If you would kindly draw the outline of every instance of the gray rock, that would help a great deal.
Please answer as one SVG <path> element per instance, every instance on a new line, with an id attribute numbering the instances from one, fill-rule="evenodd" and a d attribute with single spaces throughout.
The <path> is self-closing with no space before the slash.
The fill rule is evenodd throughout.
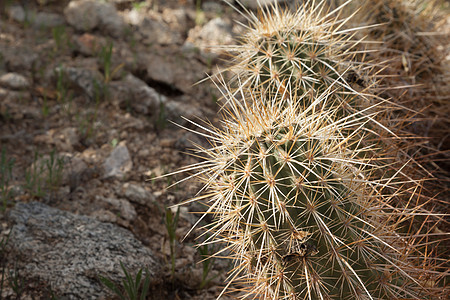
<path id="1" fill-rule="evenodd" d="M 180 32 L 186 33 L 191 26 L 189 18 L 186 9 L 181 8 L 173 9 L 167 7 L 163 9 L 162 14 L 162 18 L 166 24 L 167 23 L 173 30 Z"/>
<path id="2" fill-rule="evenodd" d="M 171 30 L 168 24 L 152 19 L 146 16 L 138 25 L 138 30 L 142 37 L 141 38 L 142 42 L 147 45 L 156 44 L 166 45 L 175 44 L 181 44 L 183 40 L 180 33 L 176 31 Z"/>
<path id="3" fill-rule="evenodd" d="M 113 177 L 118 178 L 123 178 L 124 175 L 131 170 L 133 164 L 130 155 L 129 151 L 124 143 L 119 143 L 114 149 L 106 160 L 103 165 L 104 169 L 104 177 L 107 178 Z"/>
<path id="4" fill-rule="evenodd" d="M 27 16 L 25 11 L 23 7 L 19 5 L 13 5 L 9 7 L 7 7 L 6 12 L 9 18 L 17 22 L 23 22 L 25 21 Z"/>
<path id="5" fill-rule="evenodd" d="M 68 81 L 72 87 L 80 90 L 87 95 L 91 99 L 95 99 L 95 96 L 99 95 L 102 91 L 103 78 L 102 74 L 95 69 L 88 69 L 77 67 L 61 66 L 54 69 L 53 75 L 56 76 L 61 72 Z"/>
<path id="6" fill-rule="evenodd" d="M 5 49 L 0 49 L 0 53 L 1 52 L 4 59 L 7 70 L 11 72 L 21 72 L 31 71 L 34 69 L 39 67 L 41 62 L 39 59 L 39 55 L 34 51 L 28 47 L 21 48 L 19 47 L 10 47 Z"/>
<path id="7" fill-rule="evenodd" d="M 136 219 L 137 215 L 136 211 L 133 205 L 128 201 L 124 199 L 119 199 L 107 197 L 96 196 L 96 200 L 101 201 L 102 201 L 110 206 L 111 206 L 113 211 L 119 214 L 120 217 L 128 221 L 132 221 Z"/>
<path id="8" fill-rule="evenodd" d="M 133 273 L 142 268 L 148 268 L 152 286 L 160 282 L 160 264 L 155 260 L 152 251 L 145 247 L 127 230 L 109 223 L 102 223 L 86 216 L 81 216 L 49 207 L 41 203 L 33 202 L 27 204 L 19 203 L 11 210 L 8 216 L 8 221 L 12 223 L 11 236 L 8 243 L 8 248 L 11 261 L 16 261 L 18 270 L 22 278 L 26 278 L 25 282 L 38 282 L 48 284 L 57 296 L 66 299 L 88 299 L 111 298 L 112 294 L 99 282 L 99 275 L 109 278 L 117 284 L 125 278 L 120 267 L 120 261 Z"/>
<path id="9" fill-rule="evenodd" d="M 125 102 L 138 113 L 151 116 L 154 118 L 164 117 L 171 120 L 175 121 L 180 124 L 184 124 L 184 121 L 179 119 L 181 115 L 189 119 L 200 116 L 201 114 L 200 110 L 195 106 L 186 104 L 183 102 L 173 100 L 165 96 L 160 94 L 154 89 L 141 80 L 130 74 L 125 77 L 124 81 L 110 85 L 116 97 L 122 97 L 122 99 L 114 99 L 120 103 L 124 103 Z"/>
<path id="10" fill-rule="evenodd" d="M 30 83 L 28 79 L 25 77 L 19 74 L 15 73 L 9 73 L 2 75 L 0 78 L 0 85 L 9 88 L 17 90 L 22 90 L 27 89 L 30 87 Z"/>
<path id="11" fill-rule="evenodd" d="M 64 11 L 67 22 L 76 29 L 82 31 L 90 31 L 97 28 L 105 33 L 115 37 L 120 37 L 123 33 L 124 27 L 124 23 L 122 19 L 118 14 L 113 4 L 90 0 L 74 0 L 76 1 L 71 1 Z"/>
<path id="12" fill-rule="evenodd" d="M 214 18 L 204 25 L 200 31 L 198 35 L 199 41 L 197 42 L 199 46 L 205 47 L 212 46 L 229 44 L 233 44 L 232 24 L 227 22 L 221 18 Z"/>
<path id="13" fill-rule="evenodd" d="M 86 178 L 86 172 L 88 168 L 87 164 L 80 158 L 68 153 L 61 156 L 64 162 L 64 167 L 62 173 L 62 184 L 66 184 L 70 186 L 71 190 L 76 189 L 80 185 L 82 180 Z"/>
<path id="14" fill-rule="evenodd" d="M 138 185 L 131 183 L 125 183 L 122 188 L 123 194 L 123 195 L 131 201 L 148 207 L 151 207 L 156 198 L 153 194 L 142 187 Z"/>
<path id="15" fill-rule="evenodd" d="M 175 87 L 183 92 L 187 93 L 191 92 L 195 83 L 204 78 L 207 68 L 198 61 L 197 60 L 184 57 L 182 53 L 174 53 L 165 55 L 161 55 L 152 53 L 138 53 L 138 60 L 141 62 L 142 66 L 146 66 L 146 72 L 149 79 L 165 83 Z"/>
<path id="16" fill-rule="evenodd" d="M 34 16 L 31 21 L 32 25 L 35 27 L 40 28 L 53 27 L 60 26 L 65 24 L 65 20 L 61 15 L 54 13 L 43 12 L 39 12 L 34 15 Z"/>

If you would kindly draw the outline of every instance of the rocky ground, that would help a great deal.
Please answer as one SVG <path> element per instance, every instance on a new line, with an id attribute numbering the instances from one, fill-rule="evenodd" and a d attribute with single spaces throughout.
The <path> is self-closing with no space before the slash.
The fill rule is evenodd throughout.
<path id="1" fill-rule="evenodd" d="M 230 7 L 219 1 L 169 0 L 138 1 L 120 0 L 93 1 L 81 0 L 2 0 L 0 4 L 0 165 L 1 230 L 0 257 L 2 274 L 0 290 L 2 299 L 113 299 L 113 294 L 100 282 L 100 275 L 109 278 L 120 286 L 124 277 L 120 262 L 134 275 L 141 269 L 147 268 L 150 279 L 150 299 L 214 299 L 220 293 L 229 268 L 230 261 L 216 259 L 208 273 L 204 273 L 201 251 L 193 247 L 201 232 L 194 231 L 182 240 L 200 216 L 192 212 L 205 211 L 200 204 L 185 205 L 180 210 L 179 220 L 172 230 L 164 221 L 171 210 L 165 208 L 191 198 L 200 188 L 195 182 L 183 182 L 168 190 L 168 186 L 183 178 L 186 174 L 158 177 L 201 160 L 187 153 L 193 144 L 208 146 L 206 139 L 179 126 L 197 131 L 201 129 L 185 120 L 207 120 L 216 124 L 219 93 L 211 82 L 196 83 L 217 71 L 226 56 L 210 51 L 210 46 L 229 43 L 242 29 L 235 21 L 241 18 Z M 171 253 L 170 233 L 175 233 L 175 254 Z M 175 257 L 174 273 L 171 269 L 171 256 Z M 211 254 L 214 249 L 203 249 Z"/>

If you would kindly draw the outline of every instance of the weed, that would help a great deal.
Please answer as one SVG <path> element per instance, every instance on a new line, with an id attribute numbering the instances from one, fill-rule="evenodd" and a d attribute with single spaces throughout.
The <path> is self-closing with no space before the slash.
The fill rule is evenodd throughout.
<path id="1" fill-rule="evenodd" d="M 8 280 L 9 285 L 15 294 L 16 295 L 16 299 L 23 299 L 22 295 L 24 291 L 24 279 L 22 278 L 17 270 L 17 269 L 16 265 L 13 271 L 12 269 L 9 273 Z"/>
<path id="2" fill-rule="evenodd" d="M 170 246 L 171 266 L 171 272 L 172 278 L 174 278 L 175 270 L 176 247 L 176 229 L 178 225 L 179 218 L 180 212 L 180 207 L 178 207 L 176 213 L 174 214 L 170 208 L 166 208 L 165 217 L 165 225 L 168 233 Z"/>
<path id="3" fill-rule="evenodd" d="M 112 78 L 124 65 L 123 63 L 112 69 L 112 63 L 113 43 L 111 42 L 107 45 L 102 47 L 99 53 L 99 59 L 104 72 L 104 77 L 105 83 L 106 83 L 110 82 Z"/>
<path id="4" fill-rule="evenodd" d="M 52 29 L 52 35 L 55 42 L 54 52 L 56 52 L 63 49 L 63 48 L 69 44 L 68 36 L 67 35 L 65 26 L 57 26 L 53 28 Z"/>
<path id="5" fill-rule="evenodd" d="M 160 131 L 166 128 L 167 123 L 167 119 L 166 112 L 165 102 L 160 99 L 160 104 L 159 111 L 155 126 L 158 131 Z"/>
<path id="6" fill-rule="evenodd" d="M 32 167 L 26 171 L 24 189 L 33 197 L 41 198 L 48 192 L 52 193 L 58 189 L 61 183 L 64 164 L 64 159 L 57 156 L 55 148 L 50 154 L 48 159 L 43 159 L 42 155 L 40 155 L 38 151 L 35 151 Z"/>
<path id="7" fill-rule="evenodd" d="M 200 26 L 204 24 L 206 20 L 206 17 L 204 12 L 201 7 L 202 0 L 196 0 L 196 9 L 195 24 Z"/>
<path id="8" fill-rule="evenodd" d="M 94 126 L 98 116 L 99 107 L 101 103 L 101 99 L 106 96 L 108 92 L 106 85 L 94 81 L 94 92 L 95 106 L 94 110 L 86 111 L 86 113 L 82 116 L 79 115 L 77 118 L 79 125 L 79 131 L 83 140 L 85 140 L 93 137 L 94 133 Z"/>
<path id="9" fill-rule="evenodd" d="M 68 85 L 65 76 L 64 71 L 62 66 L 61 65 L 55 70 L 56 82 L 56 86 L 57 100 L 58 102 L 62 102 L 66 108 L 67 113 L 69 114 L 70 112 L 71 101 L 72 97 L 71 93 L 69 93 Z"/>
<path id="10" fill-rule="evenodd" d="M 127 271 L 122 262 L 120 262 L 121 267 L 124 274 L 126 278 L 122 282 L 122 287 L 120 288 L 109 279 L 99 275 L 99 278 L 104 285 L 114 293 L 122 300 L 145 300 L 149 289 L 150 281 L 149 271 L 145 268 L 145 277 L 143 277 L 143 269 L 141 268 L 136 275 L 134 279 L 128 271 Z"/>
<path id="11" fill-rule="evenodd" d="M 218 275 L 208 278 L 209 273 L 211 270 L 213 266 L 215 259 L 211 254 L 216 252 L 213 246 L 211 250 L 209 244 L 203 243 L 197 248 L 198 252 L 203 259 L 201 260 L 203 269 L 202 276 L 202 280 L 199 289 L 203 289 L 209 282 L 218 276 Z"/>
<path id="12" fill-rule="evenodd" d="M 115 138 L 111 141 L 111 145 L 114 149 L 116 147 L 118 143 L 118 139 Z"/>
<path id="13" fill-rule="evenodd" d="M 49 114 L 49 110 L 47 96 L 44 92 L 43 101 L 43 105 L 41 111 L 44 118 L 46 118 Z"/>
<path id="14" fill-rule="evenodd" d="M 50 154 L 49 159 L 44 161 L 47 171 L 46 185 L 52 190 L 59 188 L 61 184 L 63 168 L 64 168 L 64 159 L 57 156 L 56 154 L 56 150 L 54 149 Z"/>
<path id="15" fill-rule="evenodd" d="M 6 237 L 2 237 L 2 238 L 0 242 L 0 258 L 1 270 L 0 289 L 0 295 L 4 294 L 3 293 L 4 282 L 6 277 L 5 275 L 6 265 L 6 261 L 4 256 L 5 254 L 5 248 L 9 240 L 10 235 L 9 233 Z"/>
<path id="16" fill-rule="evenodd" d="M 133 8 L 134 9 L 139 11 L 139 10 L 143 9 L 147 5 L 146 1 L 141 1 L 143 2 L 137 2 L 132 4 Z"/>
<path id="17" fill-rule="evenodd" d="M 15 160 L 6 158 L 6 149 L 3 147 L 0 158 L 0 194 L 2 206 L 2 210 L 4 211 L 12 197 L 12 193 L 9 187 L 9 182 L 12 177 L 12 170 Z"/>

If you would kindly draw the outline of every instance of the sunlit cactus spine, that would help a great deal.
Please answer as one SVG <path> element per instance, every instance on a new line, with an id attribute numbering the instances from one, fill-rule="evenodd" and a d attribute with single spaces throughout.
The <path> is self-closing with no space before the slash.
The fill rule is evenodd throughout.
<path id="1" fill-rule="evenodd" d="M 187 169 L 201 169 L 198 174 L 206 184 L 210 207 L 207 213 L 214 215 L 214 223 L 207 226 L 211 238 L 205 242 L 226 242 L 236 265 L 229 277 L 235 288 L 243 292 L 243 298 L 274 299 L 426 299 L 425 266 L 418 266 L 418 261 L 424 262 L 409 234 L 399 233 L 397 226 L 413 217 L 413 213 L 397 205 L 395 198 L 402 194 L 402 182 L 395 176 L 373 176 L 373 171 L 384 172 L 376 164 L 358 157 L 363 150 L 352 150 L 352 138 L 340 135 L 340 128 L 346 124 L 333 121 L 325 111 L 317 114 L 300 113 L 297 106 L 290 104 L 281 109 L 269 99 L 263 99 L 250 107 L 235 99 L 231 91 L 226 100 L 230 108 L 224 129 L 211 128 L 208 135 L 214 147 L 205 151 L 207 162 Z"/>

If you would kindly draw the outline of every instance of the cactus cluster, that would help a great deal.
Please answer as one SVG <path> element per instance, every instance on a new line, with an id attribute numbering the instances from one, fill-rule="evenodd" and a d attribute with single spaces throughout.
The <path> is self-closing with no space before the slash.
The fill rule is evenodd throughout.
<path id="1" fill-rule="evenodd" d="M 208 198 L 208 214 L 214 215 L 214 222 L 205 226 L 211 237 L 206 241 L 226 242 L 230 256 L 236 264 L 229 277 L 244 298 L 273 299 L 428 299 L 442 292 L 437 282 L 446 275 L 436 268 L 423 230 L 410 225 L 416 216 L 427 214 L 414 204 L 420 197 L 420 182 L 412 180 L 402 172 L 409 167 L 404 161 L 396 162 L 397 154 L 389 141 L 400 138 L 378 120 L 386 114 L 386 107 L 368 99 L 377 99 L 365 85 L 359 90 L 349 82 L 348 75 L 367 71 L 370 64 L 359 63 L 354 59 L 358 42 L 348 35 L 355 29 L 342 29 L 346 21 L 331 16 L 339 13 L 343 6 L 327 14 L 321 11 L 325 1 L 311 1 L 292 13 L 275 6 L 260 10 L 260 16 L 249 15 L 248 20 L 251 25 L 242 45 L 231 50 L 238 52 L 235 64 L 227 70 L 235 74 L 230 83 L 223 83 L 224 113 L 223 128 L 210 128 L 207 133 L 213 147 L 203 150 L 206 161 L 185 170 L 200 170 L 197 175 L 204 181 L 208 194 L 199 196 L 198 200 Z"/>

